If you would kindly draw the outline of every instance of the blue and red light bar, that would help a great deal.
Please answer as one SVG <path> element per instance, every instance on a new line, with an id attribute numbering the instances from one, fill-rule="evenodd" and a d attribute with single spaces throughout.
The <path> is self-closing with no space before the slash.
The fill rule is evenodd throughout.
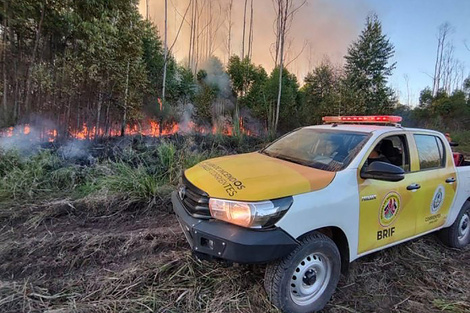
<path id="1" fill-rule="evenodd" d="M 401 116 L 384 115 L 376 115 L 372 116 L 326 116 L 321 119 L 325 123 L 336 123 L 343 124 L 347 123 L 366 124 L 394 124 L 399 123 L 403 120 Z"/>

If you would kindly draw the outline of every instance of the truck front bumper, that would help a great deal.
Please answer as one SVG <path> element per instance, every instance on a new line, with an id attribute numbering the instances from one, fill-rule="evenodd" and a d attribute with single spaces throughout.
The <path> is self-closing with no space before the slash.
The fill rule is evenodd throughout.
<path id="1" fill-rule="evenodd" d="M 213 219 L 204 220 L 192 217 L 185 209 L 177 193 L 173 192 L 171 197 L 174 211 L 183 231 L 184 234 L 192 249 L 199 258 L 206 259 L 219 259 L 237 263 L 265 263 L 273 261 L 282 257 L 288 254 L 298 246 L 298 242 L 280 228 L 274 228 L 263 230 L 258 230 L 246 228 Z"/>

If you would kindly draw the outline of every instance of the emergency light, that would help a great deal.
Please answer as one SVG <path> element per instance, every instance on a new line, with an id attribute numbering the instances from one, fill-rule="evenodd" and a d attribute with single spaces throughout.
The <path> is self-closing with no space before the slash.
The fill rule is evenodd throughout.
<path id="1" fill-rule="evenodd" d="M 392 124 L 399 123 L 403 120 L 401 116 L 381 115 L 377 115 L 375 116 L 326 116 L 322 118 L 324 123 L 361 123 L 368 124 L 366 123 L 375 124 Z"/>

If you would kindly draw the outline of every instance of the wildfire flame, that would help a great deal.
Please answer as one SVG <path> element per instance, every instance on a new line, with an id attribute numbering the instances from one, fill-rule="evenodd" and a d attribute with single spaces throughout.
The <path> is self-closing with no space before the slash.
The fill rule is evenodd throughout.
<path id="1" fill-rule="evenodd" d="M 178 123 L 165 124 L 161 128 L 159 122 L 150 119 L 143 123 L 126 125 L 125 130 L 125 135 L 141 135 L 155 137 L 170 135 L 180 132 L 195 132 L 205 134 L 221 134 L 231 136 L 234 134 L 234 127 L 228 124 L 220 126 L 214 125 L 211 129 L 198 126 L 192 122 L 186 123 L 184 126 Z M 59 129 L 46 129 L 42 130 L 40 135 L 32 133 L 32 128 L 29 124 L 19 125 L 20 126 L 6 128 L 0 131 L 0 137 L 32 136 L 34 135 L 38 136 L 40 140 L 45 141 L 53 142 L 59 138 Z M 78 130 L 68 130 L 68 137 L 74 138 L 79 140 L 92 139 L 96 137 L 113 137 L 122 135 L 120 127 L 114 127 L 107 130 L 103 127 L 97 129 L 95 126 L 90 127 L 84 122 Z M 241 117 L 238 122 L 240 133 L 252 136 L 256 135 L 256 133 L 246 128 Z"/>

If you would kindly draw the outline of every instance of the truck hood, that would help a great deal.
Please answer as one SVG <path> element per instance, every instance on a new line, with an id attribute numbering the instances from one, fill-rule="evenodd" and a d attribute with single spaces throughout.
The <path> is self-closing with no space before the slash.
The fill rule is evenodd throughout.
<path id="1" fill-rule="evenodd" d="M 279 198 L 321 189 L 329 185 L 335 176 L 334 172 L 325 171 L 274 158 L 260 153 L 251 153 L 228 156 L 206 160 L 185 171 L 186 178 L 197 187 L 207 193 L 210 197 L 243 201 L 259 201 Z"/>

